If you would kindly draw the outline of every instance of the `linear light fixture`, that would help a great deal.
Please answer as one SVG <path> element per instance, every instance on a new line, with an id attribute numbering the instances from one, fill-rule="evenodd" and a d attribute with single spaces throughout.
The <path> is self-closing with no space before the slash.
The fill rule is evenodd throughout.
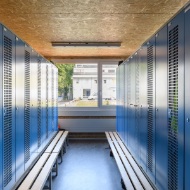
<path id="1" fill-rule="evenodd" d="M 52 42 L 52 46 L 55 47 L 119 47 L 121 46 L 121 42 Z"/>

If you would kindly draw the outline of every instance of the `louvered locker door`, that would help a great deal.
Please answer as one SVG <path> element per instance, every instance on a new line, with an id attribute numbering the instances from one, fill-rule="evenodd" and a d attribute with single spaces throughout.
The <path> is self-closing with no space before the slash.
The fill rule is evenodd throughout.
<path id="1" fill-rule="evenodd" d="M 21 39 L 17 38 L 16 39 L 16 152 L 16 180 L 20 180 L 19 179 L 24 172 L 24 126 L 24 118 L 23 120 L 24 112 L 24 87 L 25 79 L 25 63 L 24 65 L 25 57 L 25 45 L 23 41 Z"/>
<path id="2" fill-rule="evenodd" d="M 11 189 L 11 188 L 15 182 L 15 36 L 8 30 L 4 27 L 3 28 L 3 37 L 2 41 L 3 57 L 3 76 L 3 85 L 1 89 L 3 90 L 3 124 L 3 155 L 2 153 L 3 161 L 3 188 L 1 189 L 7 190 Z"/>
<path id="3" fill-rule="evenodd" d="M 119 116 L 120 118 L 119 111 L 119 105 L 120 99 L 119 101 L 120 95 L 120 67 L 118 66 L 116 70 L 116 129 L 119 134 Z"/>
<path id="4" fill-rule="evenodd" d="M 57 85 L 58 87 L 57 80 L 57 70 L 56 66 L 53 66 L 53 74 L 54 72 L 53 79 L 53 87 L 54 85 L 53 90 L 53 99 L 52 97 L 53 101 L 53 111 L 54 109 L 53 115 L 54 129 L 54 131 L 57 131 L 58 127 L 57 118 L 58 120 L 57 115 L 57 96 L 58 98 L 57 93 Z"/>
<path id="5" fill-rule="evenodd" d="M 127 116 L 126 120 L 127 126 L 127 145 L 129 149 L 130 143 L 130 138 L 131 138 L 130 134 L 131 118 L 131 105 L 130 107 L 131 101 L 131 60 L 129 59 L 127 63 L 127 74 L 126 79 L 127 77 L 127 94 L 126 92 L 127 98 Z"/>
<path id="6" fill-rule="evenodd" d="M 140 164 L 143 168 L 145 172 L 146 171 L 147 159 L 147 45 L 143 45 L 140 51 L 139 62 L 139 90 L 140 98 L 139 96 L 140 108 L 140 120 L 141 126 L 139 130 L 139 134 L 140 138 L 139 137 L 140 144 L 139 150 L 140 148 Z"/>
<path id="7" fill-rule="evenodd" d="M 56 123 L 56 68 L 53 64 L 52 67 L 52 132 L 56 131 L 57 128 Z"/>
<path id="8" fill-rule="evenodd" d="M 168 179 L 168 140 L 167 136 L 168 132 L 167 123 L 167 47 L 167 26 L 166 26 L 160 30 L 156 36 L 156 122 L 155 120 L 156 134 L 155 138 L 156 146 L 156 186 L 161 190 L 167 189 Z"/>
<path id="9" fill-rule="evenodd" d="M 41 70 L 42 74 L 41 79 L 41 90 L 42 106 L 42 111 L 41 126 L 42 127 L 41 130 L 41 140 L 44 145 L 44 142 L 46 138 L 46 113 L 47 115 L 46 110 L 46 104 L 47 106 L 46 101 L 46 82 L 47 84 L 46 78 L 47 80 L 46 75 L 46 63 L 44 59 L 42 58 L 41 57 L 42 62 L 41 65 L 42 69 Z"/>
<path id="10" fill-rule="evenodd" d="M 2 155 L 3 155 L 3 137 L 2 139 L 3 131 L 3 95 L 2 90 L 1 90 L 0 99 L 0 109 L 1 107 L 0 114 L 0 155 Z M 1 75 L 0 82 L 1 80 L 0 85 L 0 89 L 2 89 L 3 89 L 3 82 L 2 84 L 3 78 L 3 58 L 2 60 L 3 56 L 2 57 L 3 52 L 1 48 L 0 50 L 0 77 Z M 2 156 L 0 158 L 0 189 L 3 189 L 3 160 Z M 2 48 L 3 42 L 3 37 L 2 39 L 3 33 L 3 27 L 0 23 L 0 45 Z"/>
<path id="11" fill-rule="evenodd" d="M 153 37 L 147 44 L 147 104 L 148 108 L 147 117 L 148 121 L 147 119 L 147 170 L 149 175 L 154 183 L 155 183 L 155 37 Z"/>
<path id="12" fill-rule="evenodd" d="M 125 112 L 124 107 L 124 97 L 125 89 L 124 91 L 125 83 L 124 85 L 125 77 L 124 79 L 125 75 L 124 64 L 122 63 L 120 67 L 121 71 L 120 72 L 121 79 L 120 77 L 120 95 L 121 103 L 120 101 L 121 116 L 121 124 L 120 129 L 121 133 L 121 137 L 123 140 L 124 142 L 125 140 L 124 130 L 125 122 L 125 117 L 124 110 Z"/>
<path id="13" fill-rule="evenodd" d="M 31 153 L 32 159 L 36 159 L 34 158 L 38 155 L 36 153 L 38 149 L 38 55 L 32 48 L 31 53 L 31 59 L 30 76 L 30 82 L 31 80 L 30 87 L 31 91 L 30 92 L 30 96 L 31 100 L 30 104 L 31 110 L 30 118 L 31 120 L 31 134 L 30 132 L 31 138 Z"/>
<path id="14" fill-rule="evenodd" d="M 49 88 L 48 92 L 49 106 L 49 125 L 48 123 L 49 127 L 48 132 L 49 133 L 49 137 L 51 136 L 52 130 L 52 66 L 49 62 L 48 65 L 49 69 L 48 67 L 49 71 L 49 77 L 48 81 L 49 79 L 48 87 L 49 85 L 48 89 Z"/>
<path id="15" fill-rule="evenodd" d="M 38 77 L 37 81 L 38 79 L 38 87 L 37 92 L 38 96 L 37 105 L 37 132 L 38 146 L 38 150 L 41 146 L 42 142 L 41 136 L 42 138 L 42 90 L 41 92 L 42 86 L 42 65 L 41 61 L 42 63 L 42 59 L 38 54 L 37 63 L 38 71 L 37 73 Z"/>
<path id="16" fill-rule="evenodd" d="M 31 84 L 30 77 L 30 73 L 31 55 L 31 50 L 26 44 L 25 46 L 24 59 L 24 63 L 25 67 L 24 70 L 25 75 L 24 86 L 24 156 L 25 170 L 27 169 L 30 163 L 29 162 L 29 161 L 31 157 L 31 146 L 30 148 L 31 141 L 30 137 L 31 131 L 31 121 L 30 117 L 31 111 L 30 104 L 31 100 L 30 93 L 30 82 Z"/>
<path id="17" fill-rule="evenodd" d="M 56 66 L 55 71 L 55 84 L 56 82 L 55 87 L 56 85 L 55 94 L 55 103 L 56 109 L 55 107 L 56 111 L 55 117 L 56 123 L 56 132 L 58 129 L 58 69 Z"/>
<path id="18" fill-rule="evenodd" d="M 136 160 L 140 161 L 139 154 L 139 137 L 140 139 L 139 133 L 139 129 L 141 124 L 140 121 L 140 108 L 139 103 L 140 105 L 140 101 L 139 97 L 140 99 L 139 86 L 139 66 L 140 68 L 139 61 L 139 52 L 140 51 L 136 52 L 135 57 L 135 102 L 134 106 L 135 112 L 135 145 L 136 143 L 135 148 L 136 148 L 135 150 Z"/>
<path id="19" fill-rule="evenodd" d="M 125 72 L 125 83 L 124 81 L 125 87 L 125 91 L 124 98 L 125 100 L 124 105 L 125 113 L 124 111 L 125 115 L 125 120 L 124 133 L 125 143 L 128 147 L 128 61 L 125 62 L 125 68 L 124 66 Z"/>
<path id="20" fill-rule="evenodd" d="M 129 67 L 130 76 L 129 88 L 130 86 L 129 93 L 130 101 L 128 101 L 129 103 L 129 116 L 128 133 L 128 147 L 130 151 L 133 155 L 133 156 L 135 155 L 136 145 L 135 141 L 136 143 L 135 135 L 136 137 L 135 130 L 136 132 L 135 127 L 135 106 L 134 108 L 135 102 L 135 57 L 132 57 L 129 62 L 130 62 Z"/>
<path id="21" fill-rule="evenodd" d="M 176 16 L 168 25 L 168 190 L 184 189 L 183 183 L 184 175 L 184 116 L 184 13 L 182 12 Z"/>
<path id="22" fill-rule="evenodd" d="M 46 140 L 49 136 L 49 92 L 48 94 L 49 88 L 49 68 L 47 62 L 46 65 L 46 117 L 45 115 L 46 121 Z"/>
<path id="23" fill-rule="evenodd" d="M 188 190 L 190 189 L 190 161 L 190 137 L 190 99 L 190 84 L 189 86 L 190 76 L 190 55 L 189 51 L 190 47 L 190 27 L 189 23 L 190 15 L 190 7 L 188 6 L 185 10 L 185 188 L 183 189 Z"/>

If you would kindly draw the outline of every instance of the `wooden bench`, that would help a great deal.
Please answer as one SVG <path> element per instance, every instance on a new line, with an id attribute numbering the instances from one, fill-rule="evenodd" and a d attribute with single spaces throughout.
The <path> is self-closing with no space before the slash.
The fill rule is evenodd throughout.
<path id="1" fill-rule="evenodd" d="M 106 136 L 110 146 L 112 152 L 115 159 L 121 175 L 122 179 L 121 183 L 123 188 L 129 190 L 151 190 L 155 189 L 144 174 L 131 155 L 126 147 L 116 132 L 105 132 Z"/>
<path id="2" fill-rule="evenodd" d="M 52 189 L 52 172 L 56 172 L 56 177 L 58 174 L 58 157 L 60 154 L 62 160 L 63 153 L 63 149 L 65 149 L 66 151 L 65 142 L 67 141 L 68 131 L 62 132 L 64 131 L 59 131 L 55 137 L 48 146 L 42 155 L 38 160 L 34 166 L 30 171 L 19 187 L 18 190 L 27 190 L 31 189 L 34 190 L 38 190 L 43 189 L 46 183 L 47 180 L 48 182 L 48 189 Z"/>

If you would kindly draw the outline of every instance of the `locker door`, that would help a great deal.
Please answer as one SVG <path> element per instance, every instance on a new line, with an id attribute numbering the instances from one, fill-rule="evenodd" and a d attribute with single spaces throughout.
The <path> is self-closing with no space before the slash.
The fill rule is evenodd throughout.
<path id="1" fill-rule="evenodd" d="M 3 154 L 3 96 L 2 98 L 3 94 L 3 90 L 2 92 L 3 86 L 3 59 L 2 52 L 3 54 L 2 49 L 3 42 L 2 39 L 3 41 L 2 35 L 3 37 L 3 30 L 2 32 L 3 28 L 1 24 L 0 25 L 0 77 L 1 75 L 0 82 L 0 155 L 4 155 Z M 3 189 L 3 160 L 2 156 L 0 156 L 0 189 Z"/>
<path id="2" fill-rule="evenodd" d="M 46 64 L 46 117 L 45 115 L 46 121 L 46 139 L 48 139 L 49 135 L 48 130 L 49 132 L 49 92 L 48 94 L 49 88 L 49 70 L 47 62 Z"/>
<path id="3" fill-rule="evenodd" d="M 25 69 L 24 65 L 24 61 L 25 45 L 23 41 L 17 38 L 16 41 L 16 180 L 18 180 L 24 172 L 24 127 L 24 118 L 23 120 L 24 112 L 24 69 Z"/>
<path id="4" fill-rule="evenodd" d="M 3 37 L 2 41 L 3 47 L 3 97 L 3 155 L 2 153 L 3 159 L 3 189 L 6 190 L 11 189 L 11 188 L 15 182 L 15 35 L 14 35 L 8 30 L 4 27 L 3 30 Z"/>
<path id="5" fill-rule="evenodd" d="M 168 190 L 179 189 L 184 189 L 183 183 L 184 175 L 184 165 L 183 167 L 184 161 L 184 13 L 182 12 L 176 16 L 168 25 Z"/>
<path id="6" fill-rule="evenodd" d="M 48 75 L 49 79 L 48 80 L 48 110 L 49 108 L 48 113 L 49 113 L 48 126 L 49 127 L 48 130 L 48 137 L 50 137 L 52 130 L 52 66 L 49 62 L 48 64 L 48 73 L 49 71 Z"/>
<path id="7" fill-rule="evenodd" d="M 125 83 L 124 81 L 125 85 L 125 92 L 124 96 L 125 95 L 124 97 L 125 101 L 124 105 L 125 113 L 125 117 L 124 115 L 125 120 L 124 133 L 125 143 L 128 147 L 128 118 L 129 120 L 128 115 L 128 100 L 129 102 L 128 97 L 128 62 L 129 61 L 125 62 L 125 68 L 124 66 L 125 72 Z"/>
<path id="8" fill-rule="evenodd" d="M 42 69 L 41 70 L 42 74 L 41 79 L 41 91 L 42 107 L 42 111 L 41 126 L 42 127 L 41 130 L 41 140 L 43 144 L 46 138 L 46 82 L 47 84 L 46 78 L 47 80 L 46 75 L 46 63 L 44 59 L 42 58 L 41 57 L 42 62 L 41 65 Z"/>
<path id="9" fill-rule="evenodd" d="M 130 63 L 129 67 L 130 67 L 129 71 L 131 72 L 130 77 L 130 89 L 129 93 L 130 98 L 129 105 L 129 117 L 128 134 L 128 141 L 129 149 L 134 156 L 136 148 L 135 138 L 136 134 L 135 133 L 135 107 L 134 109 L 135 101 L 135 59 L 134 57 L 130 59 Z"/>
<path id="10" fill-rule="evenodd" d="M 55 102 L 54 104 L 55 100 L 55 74 L 54 67 L 52 64 L 52 93 L 51 91 L 52 95 L 52 99 L 51 97 L 52 101 L 52 132 L 55 131 Z"/>
<path id="11" fill-rule="evenodd" d="M 119 104 L 120 90 L 120 79 L 119 81 L 120 77 L 120 67 L 118 66 L 116 70 L 116 129 L 119 134 Z"/>
<path id="12" fill-rule="evenodd" d="M 147 119 L 147 170 L 149 175 L 153 181 L 154 183 L 155 181 L 155 37 L 153 37 L 147 44 L 147 104 L 148 108 L 147 117 L 148 121 Z"/>
<path id="13" fill-rule="evenodd" d="M 41 92 L 42 94 L 41 90 L 42 86 L 41 87 L 42 83 L 42 76 L 41 72 L 42 74 L 41 68 L 42 70 L 42 62 L 41 64 L 42 60 L 41 58 L 38 54 L 37 62 L 38 66 L 38 73 L 37 71 L 38 75 L 38 95 L 37 110 L 37 130 L 38 136 L 37 134 L 38 138 L 38 148 L 40 148 L 42 141 L 41 136 L 42 138 L 42 97 Z"/>
<path id="14" fill-rule="evenodd" d="M 140 121 L 139 123 L 140 115 L 139 98 L 140 97 L 139 90 L 139 52 L 136 52 L 135 57 L 135 105 L 134 103 L 135 115 L 135 142 L 136 146 L 135 144 L 136 150 L 135 148 L 136 159 L 139 160 L 139 133 Z"/>
<path id="15" fill-rule="evenodd" d="M 38 123 L 37 119 L 38 113 L 38 93 L 38 65 L 37 60 L 38 62 L 38 57 L 37 53 L 33 50 L 31 50 L 31 58 L 30 75 L 30 89 L 32 89 L 30 92 L 30 96 L 31 100 L 30 104 L 31 108 L 30 118 L 31 124 L 30 132 L 31 138 L 31 156 L 37 157 L 36 156 L 35 152 L 36 153 L 38 149 Z"/>
<path id="16" fill-rule="evenodd" d="M 143 45 L 140 51 L 140 57 L 139 62 L 140 60 L 139 67 L 139 91 L 140 95 L 139 99 L 140 105 L 140 121 L 141 125 L 139 129 L 140 143 L 140 161 L 141 165 L 146 172 L 147 158 L 147 46 L 145 45 Z"/>
<path id="17" fill-rule="evenodd" d="M 124 105 L 124 101 L 125 95 L 124 97 L 125 89 L 124 91 L 125 83 L 124 85 L 125 77 L 124 79 L 125 75 L 124 65 L 123 62 L 121 66 L 120 67 L 121 71 L 120 73 L 121 75 L 120 86 L 121 84 L 120 89 L 121 105 L 120 104 L 121 114 L 121 136 L 123 140 L 124 142 L 125 140 L 124 129 L 125 123 L 125 119 L 124 121 L 125 117 L 125 115 L 124 111 L 125 113 Z"/>
<path id="18" fill-rule="evenodd" d="M 189 101 L 190 95 L 190 84 L 189 86 L 190 76 L 190 55 L 189 51 L 190 47 L 190 27 L 189 23 L 190 15 L 190 7 L 188 6 L 185 11 L 185 188 L 183 188 L 187 190 L 190 189 L 190 161 L 190 120 L 190 99 Z"/>
<path id="19" fill-rule="evenodd" d="M 57 132 L 58 122 L 58 70 L 56 66 L 55 71 L 55 84 L 56 82 L 55 87 L 56 85 L 55 94 L 55 105 L 56 107 L 55 106 L 56 112 L 55 116 L 56 124 L 56 130 Z"/>
<path id="20" fill-rule="evenodd" d="M 30 143 L 31 139 L 30 138 L 30 133 L 31 124 L 30 115 L 31 111 L 30 104 L 30 73 L 31 55 L 31 49 L 26 45 L 25 44 L 24 61 L 25 78 L 24 83 L 24 156 L 25 170 L 27 169 L 29 165 L 29 161 L 31 156 Z"/>
<path id="21" fill-rule="evenodd" d="M 168 132 L 167 123 L 167 79 L 168 81 L 167 74 L 167 26 L 163 27 L 156 36 L 156 123 L 156 134 L 155 138 L 156 142 L 156 184 L 159 189 L 167 189 L 168 180 L 168 162 L 167 164 L 168 158 L 168 140 L 167 136 Z"/>

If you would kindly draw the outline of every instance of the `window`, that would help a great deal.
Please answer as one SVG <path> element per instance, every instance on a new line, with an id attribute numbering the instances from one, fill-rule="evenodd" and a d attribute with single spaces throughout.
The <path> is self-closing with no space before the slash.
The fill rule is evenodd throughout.
<path id="1" fill-rule="evenodd" d="M 106 64 L 102 65 L 102 78 L 103 82 L 102 95 L 102 102 L 103 106 L 111 106 L 116 105 L 116 71 L 117 65 L 115 64 Z M 103 71 L 104 69 L 104 73 Z"/>
<path id="2" fill-rule="evenodd" d="M 58 102 L 58 107 L 71 107 L 75 108 L 80 107 L 78 108 L 85 107 L 96 107 L 98 108 L 108 106 L 108 107 L 115 106 L 116 98 L 116 70 L 117 64 L 88 63 L 80 64 L 57 64 L 59 74 L 58 95 L 59 93 Z"/>

